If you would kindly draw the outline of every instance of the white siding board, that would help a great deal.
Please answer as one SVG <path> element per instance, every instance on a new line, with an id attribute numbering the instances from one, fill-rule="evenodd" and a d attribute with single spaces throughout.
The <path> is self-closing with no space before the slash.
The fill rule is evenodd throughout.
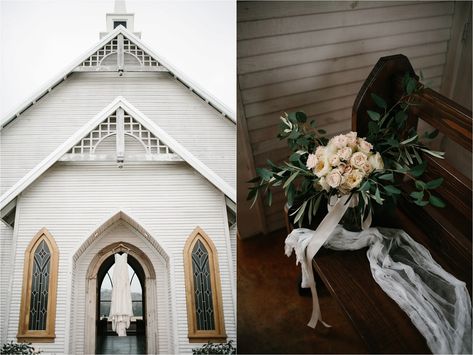
<path id="1" fill-rule="evenodd" d="M 235 186 L 236 126 L 231 122 L 220 115 L 211 107 L 166 73 L 126 73 L 121 77 L 114 73 L 74 73 L 69 78 L 7 126 L 1 133 L 0 154 L 2 169 L 1 191 L 4 192 L 94 116 L 118 96 L 123 96 L 142 112 L 157 124 L 233 187 Z"/>
<path id="2" fill-rule="evenodd" d="M 255 38 L 318 30 L 323 29 L 342 27 L 350 27 L 370 23 L 377 23 L 395 21 L 407 19 L 415 19 L 453 13 L 453 2 L 426 2 L 420 4 L 389 6 L 369 9 L 342 11 L 335 12 L 329 15 L 325 13 L 296 16 L 291 16 L 273 19 L 267 19 L 242 23 L 238 23 L 238 39 L 244 39 Z"/>
<path id="3" fill-rule="evenodd" d="M 351 126 L 351 110 L 356 96 L 362 84 L 380 57 L 401 53 L 408 57 L 417 73 L 422 72 L 426 84 L 435 89 L 441 86 L 452 22 L 453 2 L 251 2 L 238 4 L 238 77 L 240 93 L 247 125 L 255 166 L 265 165 L 267 158 L 278 163 L 288 158 L 287 142 L 276 139 L 281 113 L 298 110 L 305 111 L 310 120 L 315 119 L 319 127 L 327 130 L 329 136 L 348 131 Z M 273 230 L 283 226 L 282 209 L 285 199 L 284 195 L 275 188 L 273 198 L 273 206 L 265 210 L 266 224 Z M 242 183 L 238 188 L 248 188 Z"/>
<path id="4" fill-rule="evenodd" d="M 243 74 L 239 76 L 240 84 L 242 89 L 263 86 L 268 84 L 284 82 L 297 79 L 345 70 L 354 69 L 366 66 L 374 66 L 378 59 L 381 57 L 402 52 L 410 58 L 415 59 L 419 57 L 435 55 L 441 55 L 446 56 L 447 46 L 447 42 L 438 42 L 423 44 L 418 46 L 391 48 L 385 51 L 378 51 L 369 53 L 365 53 L 353 56 L 336 58 L 332 58 L 315 62 L 298 64 L 255 73 Z"/>
<path id="5" fill-rule="evenodd" d="M 173 307 L 172 316 L 164 311 L 163 317 L 171 317 L 177 325 L 176 338 L 172 334 L 159 341 L 165 345 L 163 352 L 170 349 L 177 353 L 190 353 L 198 344 L 189 344 L 187 337 L 187 320 L 183 265 L 183 249 L 187 238 L 196 226 L 200 226 L 212 239 L 218 251 L 226 332 L 229 339 L 236 339 L 235 314 L 232 292 L 233 283 L 230 277 L 231 256 L 227 244 L 224 203 L 224 195 L 185 163 L 161 163 L 157 165 L 132 165 L 119 169 L 113 165 L 82 165 L 57 163 L 22 193 L 19 199 L 22 211 L 17 221 L 18 239 L 13 270 L 13 284 L 8 327 L 8 338 L 14 338 L 17 331 L 24 251 L 32 237 L 43 227 L 47 227 L 56 240 L 60 250 L 56 328 L 56 342 L 49 344 L 36 344 L 47 352 L 65 353 L 66 337 L 79 352 L 81 339 L 77 334 L 75 343 L 64 330 L 75 327 L 85 313 L 79 303 L 72 319 L 68 313 L 67 295 L 71 280 L 70 272 L 73 255 L 92 232 L 116 211 L 122 210 L 140 223 L 170 255 L 169 281 L 173 288 L 174 297 L 168 296 Z M 82 298 L 80 288 L 71 288 L 72 299 Z M 81 276 L 81 265 L 77 264 L 73 274 L 76 278 Z M 94 248 L 107 241 L 99 238 Z M 158 286 L 164 289 L 165 285 L 158 282 Z"/>
<path id="6" fill-rule="evenodd" d="M 240 4 L 238 8 L 238 17 L 237 21 L 241 22 L 274 18 L 323 13 L 337 12 L 349 10 L 364 9 L 379 7 L 398 6 L 400 1 L 363 1 L 359 2 L 343 1 L 333 1 L 313 2 L 293 1 L 277 2 L 277 6 L 269 6 L 262 2 L 254 1 L 256 2 L 244 2 Z M 414 4 L 417 2 L 411 1 L 405 1 L 404 4 Z"/>
<path id="7" fill-rule="evenodd" d="M 266 37 L 250 40 L 243 40 L 238 43 L 239 48 L 239 57 L 251 56 L 292 50 L 302 48 L 321 46 L 333 43 L 341 43 L 366 39 L 384 37 L 400 34 L 432 30 L 450 28 L 452 23 L 452 16 L 448 15 L 441 15 L 443 16 L 430 17 L 418 19 L 414 22 L 411 19 L 384 23 L 381 27 L 378 23 L 349 27 L 345 27 L 285 35 Z"/>
<path id="8" fill-rule="evenodd" d="M 441 29 L 416 33 L 410 33 L 384 37 L 359 40 L 348 42 L 330 44 L 316 47 L 306 48 L 242 58 L 238 60 L 238 65 L 239 69 L 242 73 L 246 73 L 259 71 L 302 63 L 311 62 L 331 58 L 344 57 L 364 53 L 384 50 L 388 50 L 392 48 L 399 48 L 430 43 L 446 41 L 450 38 L 450 29 Z"/>
<path id="9" fill-rule="evenodd" d="M 2 221 L 0 221 L 0 343 L 3 344 L 7 341 L 7 329 L 6 325 L 8 308 L 8 297 L 11 278 L 12 253 L 13 241 L 13 229 Z"/>

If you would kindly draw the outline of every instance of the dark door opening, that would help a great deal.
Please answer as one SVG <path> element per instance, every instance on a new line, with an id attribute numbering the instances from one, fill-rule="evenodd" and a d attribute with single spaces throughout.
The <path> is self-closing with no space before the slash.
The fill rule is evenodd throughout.
<path id="1" fill-rule="evenodd" d="M 119 337 L 112 329 L 112 324 L 109 315 L 111 303 L 112 285 L 112 277 L 115 259 L 113 254 L 102 263 L 97 275 L 97 284 L 96 335 L 96 353 L 99 354 L 111 353 L 116 354 L 146 354 L 146 333 L 145 274 L 143 269 L 138 261 L 129 254 L 127 258 L 132 298 L 133 315 L 126 337 Z"/>

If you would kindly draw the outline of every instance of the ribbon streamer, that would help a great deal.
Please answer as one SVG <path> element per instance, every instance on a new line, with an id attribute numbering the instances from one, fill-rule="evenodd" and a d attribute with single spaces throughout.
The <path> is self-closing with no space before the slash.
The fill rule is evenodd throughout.
<path id="1" fill-rule="evenodd" d="M 353 194 L 351 200 L 347 204 L 350 195 L 345 195 L 339 198 L 331 199 L 328 204 L 329 213 L 324 218 L 315 231 L 299 228 L 291 232 L 286 239 L 285 244 L 285 252 L 287 256 L 291 255 L 293 249 L 296 255 L 296 264 L 301 263 L 302 275 L 302 282 L 301 287 L 311 289 L 313 306 L 311 318 L 308 324 L 309 327 L 315 328 L 319 319 L 325 327 L 331 327 L 327 323 L 323 322 L 321 314 L 312 265 L 312 259 L 327 240 L 338 224 L 349 207 L 356 207 L 359 201 L 358 194 Z M 362 224 L 363 229 L 369 228 L 371 221 L 371 212 Z M 332 205 L 330 202 L 337 201 Z"/>

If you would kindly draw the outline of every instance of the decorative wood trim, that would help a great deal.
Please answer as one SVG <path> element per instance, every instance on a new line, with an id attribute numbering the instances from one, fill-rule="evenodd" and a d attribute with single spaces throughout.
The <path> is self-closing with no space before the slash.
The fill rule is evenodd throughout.
<path id="1" fill-rule="evenodd" d="M 235 113 L 214 97 L 199 87 L 188 78 L 159 57 L 149 48 L 135 35 L 122 26 L 119 26 L 102 38 L 99 43 L 92 48 L 77 60 L 69 67 L 31 96 L 16 108 L 0 120 L 0 131 L 12 121 L 19 116 L 32 105 L 68 77 L 81 63 L 114 38 L 119 34 L 123 35 L 154 59 L 174 77 L 178 78 L 196 93 L 208 99 L 214 109 L 221 113 L 233 123 L 236 124 Z M 165 71 L 157 67 L 156 71 Z M 155 71 L 153 70 L 145 70 L 148 71 Z"/>
<path id="2" fill-rule="evenodd" d="M 186 298 L 188 325 L 188 338 L 191 343 L 212 341 L 215 342 L 226 342 L 226 337 L 223 310 L 223 306 L 219 268 L 217 251 L 211 239 L 200 227 L 196 227 L 187 240 L 184 249 L 184 266 L 185 276 Z M 204 244 L 209 254 L 209 265 L 211 281 L 212 295 L 215 325 L 215 330 L 211 331 L 203 331 L 197 329 L 196 320 L 193 273 L 192 264 L 192 250 L 195 244 L 199 240 Z"/>
<path id="3" fill-rule="evenodd" d="M 34 342 L 38 343 L 45 342 L 54 342 L 55 336 L 56 305 L 57 293 L 58 273 L 59 251 L 56 243 L 54 239 L 47 229 L 43 227 L 30 242 L 25 252 L 22 293 L 21 300 L 19 323 L 17 338 L 19 342 Z M 44 239 L 51 253 L 50 272 L 49 281 L 47 315 L 46 326 L 46 330 L 28 330 L 31 298 L 33 260 L 35 251 L 39 244 Z"/>
<path id="4" fill-rule="evenodd" d="M 233 201 L 236 202 L 236 190 L 206 165 L 199 160 L 189 151 L 155 123 L 133 106 L 123 96 L 118 96 L 106 107 L 62 144 L 54 151 L 25 175 L 0 197 L 0 209 L 2 209 L 50 167 L 55 163 L 75 145 L 108 116 L 115 112 L 117 108 L 121 107 L 131 116 L 157 137 L 175 153 L 179 155 L 203 176 Z"/>

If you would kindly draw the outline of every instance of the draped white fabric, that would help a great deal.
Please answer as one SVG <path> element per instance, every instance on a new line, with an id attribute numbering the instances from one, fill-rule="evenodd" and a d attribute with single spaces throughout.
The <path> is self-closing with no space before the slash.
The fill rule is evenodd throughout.
<path id="1" fill-rule="evenodd" d="M 112 329 L 120 336 L 126 336 L 126 330 L 130 325 L 130 320 L 133 315 L 131 294 L 127 260 L 127 253 L 121 254 L 123 255 L 115 254 L 115 264 L 112 279 L 113 286 L 112 293 L 110 313 L 109 317 L 112 321 Z"/>
<path id="2" fill-rule="evenodd" d="M 457 354 L 464 353 L 471 354 L 472 350 L 471 300 L 466 285 L 447 272 L 433 260 L 428 250 L 414 240 L 402 230 L 382 228 L 370 228 L 361 232 L 348 232 L 338 225 L 330 235 L 324 246 L 331 249 L 340 250 L 357 250 L 368 246 L 367 255 L 373 277 L 383 290 L 403 309 L 420 332 L 424 336 L 431 351 L 436 354 L 445 353 Z M 294 248 L 298 260 L 304 257 L 304 250 L 315 231 L 300 228 L 293 231 L 290 235 L 290 245 L 286 245 L 286 250 Z M 307 279 L 306 265 L 303 269 L 302 288 L 311 283 Z"/>

